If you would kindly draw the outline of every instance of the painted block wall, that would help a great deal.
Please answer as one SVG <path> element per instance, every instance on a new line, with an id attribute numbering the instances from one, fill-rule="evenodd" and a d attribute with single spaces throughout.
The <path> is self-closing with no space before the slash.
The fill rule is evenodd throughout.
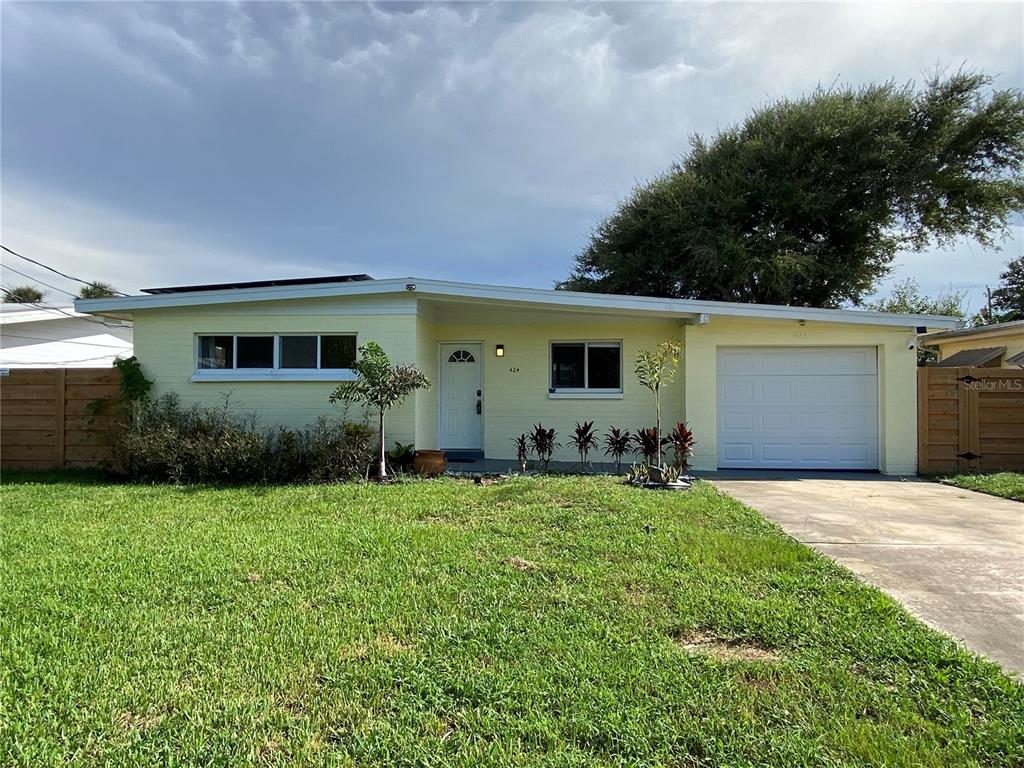
<path id="1" fill-rule="evenodd" d="M 415 443 L 417 448 L 432 449 L 437 447 L 437 430 L 439 385 L 440 387 L 438 348 L 436 338 L 435 323 L 429 318 L 420 313 L 416 319 L 417 366 L 431 382 L 431 389 L 417 391 L 415 398 Z"/>
<path id="2" fill-rule="evenodd" d="M 601 436 L 610 425 L 630 430 L 655 424 L 654 396 L 639 384 L 633 372 L 635 356 L 640 349 L 651 348 L 669 338 L 682 339 L 681 322 L 671 320 L 554 318 L 542 322 L 525 320 L 523 313 L 517 313 L 515 322 L 445 324 L 443 314 L 433 326 L 432 371 L 438 367 L 438 344 L 449 342 L 482 342 L 484 362 L 484 451 L 487 458 L 515 460 L 515 451 L 512 439 L 539 422 L 555 428 L 562 446 L 553 458 L 557 461 L 579 461 L 569 439 L 576 421 L 592 420 Z M 598 341 L 621 340 L 624 392 L 619 399 L 550 399 L 549 394 L 549 346 L 551 341 Z M 683 417 L 683 388 L 684 370 L 681 362 L 676 383 L 663 392 L 662 423 L 669 426 Z M 435 387 L 431 394 L 432 420 L 424 418 L 424 430 L 417 443 L 421 447 L 436 447 L 439 388 Z M 495 344 L 505 344 L 505 356 L 499 359 L 495 354 Z M 604 460 L 602 447 L 591 459 Z M 439 385 L 439 376 L 432 378 Z"/>
<path id="3" fill-rule="evenodd" d="M 908 342 L 915 340 L 914 334 L 904 329 L 881 326 L 807 322 L 803 327 L 795 320 L 758 320 L 713 316 L 707 325 L 685 327 L 685 356 L 688 373 L 685 396 L 687 420 L 697 439 L 693 467 L 698 470 L 713 470 L 717 468 L 717 349 L 723 346 L 873 346 L 879 350 L 878 359 L 880 421 L 879 427 L 881 472 L 888 474 L 915 474 L 917 465 L 916 351 L 906 349 Z"/>
<path id="4" fill-rule="evenodd" d="M 341 418 L 345 413 L 343 404 L 331 405 L 327 398 L 337 384 L 327 381 L 291 381 L 249 382 L 237 381 L 191 382 L 196 367 L 194 337 L 203 334 L 264 333 L 356 333 L 358 344 L 376 340 L 396 363 L 417 363 L 415 299 L 401 297 L 394 299 L 303 300 L 144 311 L 135 313 L 135 350 L 145 373 L 155 384 L 155 395 L 177 391 L 184 405 L 222 406 L 226 394 L 230 394 L 230 411 L 241 414 L 256 413 L 260 427 L 280 425 L 298 429 L 309 425 L 322 415 Z M 415 402 L 412 398 L 388 415 L 385 432 L 389 447 L 394 441 L 411 442 L 415 441 Z M 349 409 L 349 418 L 362 418 L 362 409 L 356 404 Z"/>

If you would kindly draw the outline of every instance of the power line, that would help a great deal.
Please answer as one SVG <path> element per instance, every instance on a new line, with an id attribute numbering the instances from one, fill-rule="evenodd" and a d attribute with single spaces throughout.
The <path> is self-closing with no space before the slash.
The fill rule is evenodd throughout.
<path id="1" fill-rule="evenodd" d="M 0 244 L 0 248 L 9 253 L 15 256 L 45 269 L 67 279 L 90 286 L 95 284 L 95 281 L 88 281 L 72 276 L 38 261 L 21 254 L 4 245 Z M 122 296 L 129 295 L 115 290 L 116 294 Z"/>
<path id="2" fill-rule="evenodd" d="M 78 294 L 75 294 L 34 277 L 6 264 L 0 265 L 3 269 L 12 271 L 19 275 L 49 288 L 68 295 L 74 298 L 79 298 Z"/>

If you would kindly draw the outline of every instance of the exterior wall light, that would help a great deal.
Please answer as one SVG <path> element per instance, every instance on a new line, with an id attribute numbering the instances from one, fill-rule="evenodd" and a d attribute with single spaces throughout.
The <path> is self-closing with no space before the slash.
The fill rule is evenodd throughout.
<path id="1" fill-rule="evenodd" d="M 498 358 L 503 357 L 505 352 L 503 344 L 497 344 L 495 348 L 495 353 Z"/>

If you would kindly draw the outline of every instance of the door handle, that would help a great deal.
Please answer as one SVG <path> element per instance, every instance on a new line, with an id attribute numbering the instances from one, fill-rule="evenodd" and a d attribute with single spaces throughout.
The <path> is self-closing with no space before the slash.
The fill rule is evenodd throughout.
<path id="1" fill-rule="evenodd" d="M 476 412 L 479 416 L 482 412 L 482 401 L 478 399 L 476 403 Z"/>

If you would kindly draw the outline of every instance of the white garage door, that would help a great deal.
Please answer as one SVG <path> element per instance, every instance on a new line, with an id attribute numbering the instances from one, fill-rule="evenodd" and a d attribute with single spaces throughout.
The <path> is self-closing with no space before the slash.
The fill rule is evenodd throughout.
<path id="1" fill-rule="evenodd" d="M 875 348 L 833 347 L 801 348 L 761 347 L 757 348 L 719 348 L 717 364 L 718 398 L 718 465 L 727 468 L 878 469 L 878 402 L 877 357 Z"/>

